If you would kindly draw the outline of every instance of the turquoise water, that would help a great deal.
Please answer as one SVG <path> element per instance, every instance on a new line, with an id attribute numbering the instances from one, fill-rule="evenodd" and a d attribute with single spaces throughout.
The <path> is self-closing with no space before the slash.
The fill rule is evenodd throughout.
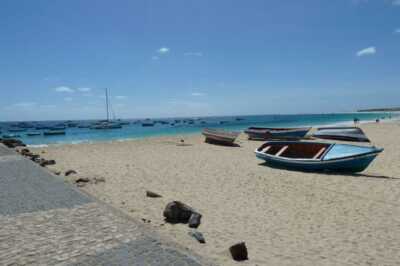
<path id="1" fill-rule="evenodd" d="M 143 127 L 139 121 L 135 120 L 123 120 L 130 123 L 128 125 L 124 125 L 122 129 L 100 130 L 95 130 L 87 128 L 67 127 L 65 130 L 66 134 L 58 136 L 26 136 L 27 132 L 43 132 L 43 130 L 27 129 L 26 132 L 9 132 L 8 130 L 12 125 L 12 123 L 0 123 L 0 135 L 9 134 L 15 134 L 20 136 L 19 138 L 27 144 L 34 145 L 64 143 L 74 143 L 100 141 L 120 140 L 153 136 L 180 135 L 195 133 L 199 133 L 204 127 L 215 128 L 220 128 L 230 130 L 243 130 L 250 126 L 284 127 L 329 125 L 345 123 L 351 123 L 354 118 L 358 118 L 361 122 L 374 121 L 378 118 L 383 119 L 395 118 L 399 114 L 391 113 L 345 113 L 341 114 L 318 114 L 296 115 L 266 115 L 244 116 L 218 117 L 189 118 L 179 118 L 157 119 L 152 121 L 161 120 L 169 124 L 156 123 L 153 127 Z M 35 126 L 42 125 L 55 125 L 66 121 L 43 121 L 41 122 L 26 122 Z M 88 124 L 95 121 L 73 121 L 81 124 Z M 175 122 L 176 119 L 182 120 L 187 119 L 186 123 L 180 122 Z"/>

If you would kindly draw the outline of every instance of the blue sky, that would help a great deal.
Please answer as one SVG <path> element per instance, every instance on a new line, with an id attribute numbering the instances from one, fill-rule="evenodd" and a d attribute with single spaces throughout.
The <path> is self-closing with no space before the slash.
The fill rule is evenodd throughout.
<path id="1" fill-rule="evenodd" d="M 288 113 L 348 112 L 364 107 L 400 106 L 400 0 L 276 1 L 259 0 L 245 1 L 219 0 L 122 1 L 40 0 L 2 0 L 0 12 L 0 120 L 72 119 L 105 117 L 104 88 L 110 88 L 112 105 L 117 116 L 123 118 Z"/>

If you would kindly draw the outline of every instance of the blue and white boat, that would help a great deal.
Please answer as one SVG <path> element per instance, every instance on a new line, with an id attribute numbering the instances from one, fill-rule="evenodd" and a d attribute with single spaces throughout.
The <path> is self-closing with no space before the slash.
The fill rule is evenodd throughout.
<path id="1" fill-rule="evenodd" d="M 274 167 L 299 170 L 304 171 L 321 171 L 344 172 L 360 172 L 366 169 L 369 165 L 383 149 L 369 146 L 360 146 L 345 144 L 302 141 L 268 141 L 255 151 L 257 157 L 265 161 L 269 165 Z"/>
<path id="2" fill-rule="evenodd" d="M 257 140 L 280 139 L 299 139 L 304 138 L 306 134 L 310 131 L 311 127 L 295 128 L 278 128 L 256 127 L 249 127 L 249 128 L 245 130 L 245 132 L 248 136 L 249 140 Z"/>
<path id="3" fill-rule="evenodd" d="M 323 128 L 318 128 L 317 130 L 312 136 L 316 138 L 323 139 L 338 140 L 343 141 L 364 142 L 370 142 L 370 141 L 361 128 L 355 127 L 321 127 Z"/>

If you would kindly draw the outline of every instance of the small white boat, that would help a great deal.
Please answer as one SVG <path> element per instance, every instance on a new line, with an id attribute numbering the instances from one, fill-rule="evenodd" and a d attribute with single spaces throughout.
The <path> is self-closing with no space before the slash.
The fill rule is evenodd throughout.
<path id="1" fill-rule="evenodd" d="M 203 130 L 202 134 L 206 137 L 205 141 L 208 143 L 220 144 L 224 145 L 228 145 L 232 146 L 237 137 L 239 136 L 240 132 L 231 132 L 223 130 L 217 129 L 209 129 L 207 128 Z"/>

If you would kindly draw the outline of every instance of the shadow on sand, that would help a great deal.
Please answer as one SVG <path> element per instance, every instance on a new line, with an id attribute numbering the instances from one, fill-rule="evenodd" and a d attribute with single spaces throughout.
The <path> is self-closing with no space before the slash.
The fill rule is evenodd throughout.
<path id="1" fill-rule="evenodd" d="M 205 143 L 206 143 L 219 146 L 232 147 L 242 147 L 239 144 L 235 143 L 228 143 L 216 141 L 205 141 Z"/>
<path id="2" fill-rule="evenodd" d="M 383 175 L 370 174 L 366 173 L 356 173 L 348 172 L 342 171 L 344 172 L 324 171 L 318 171 L 306 170 L 294 169 L 283 167 L 281 167 L 274 165 L 269 164 L 265 162 L 257 164 L 260 166 L 266 166 L 272 168 L 281 170 L 285 170 L 293 172 L 312 173 L 316 173 L 333 176 L 351 176 L 356 177 L 373 178 L 380 179 L 391 180 L 395 181 L 400 180 L 400 178 Z"/>

